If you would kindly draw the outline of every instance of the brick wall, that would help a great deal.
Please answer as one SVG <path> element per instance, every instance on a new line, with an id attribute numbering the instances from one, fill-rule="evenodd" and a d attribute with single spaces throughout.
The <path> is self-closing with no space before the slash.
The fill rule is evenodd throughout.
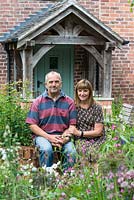
<path id="1" fill-rule="evenodd" d="M 39 0 L 41 1 L 37 0 L 3 0 L 5 1 L 0 1 L 0 36 L 7 32 L 8 30 L 17 25 L 29 16 L 38 11 L 42 8 L 46 6 L 46 2 L 48 5 L 48 2 L 44 0 L 45 1 Z M 0 85 L 6 83 L 7 81 L 7 56 L 5 51 L 4 50 L 2 45 L 0 43 Z"/>
<path id="2" fill-rule="evenodd" d="M 74 85 L 76 85 L 76 82 L 83 78 L 89 78 L 85 76 L 88 75 L 88 72 L 85 71 L 88 69 L 87 64 L 88 64 L 87 55 L 87 51 L 83 48 L 77 45 L 75 46 L 74 55 L 74 59 L 75 57 L 74 64 Z"/>
<path id="3" fill-rule="evenodd" d="M 91 13 L 92 13 L 121 36 L 126 40 L 130 41 L 129 45 L 125 45 L 121 50 L 117 49 L 113 52 L 112 73 L 113 73 L 112 80 L 112 97 L 117 98 L 120 96 L 122 96 L 124 102 L 127 102 L 131 104 L 134 104 L 134 13 L 130 12 L 130 4 L 125 0 L 101 0 L 97 1 L 91 0 L 82 0 L 80 1 L 82 5 L 87 7 Z"/>
<path id="4" fill-rule="evenodd" d="M 112 78 L 112 82 L 113 88 L 112 93 L 112 97 L 117 98 L 121 95 L 123 97 L 123 101 L 134 105 L 134 43 L 134 13 L 130 13 L 130 6 L 127 0 L 86 0 L 80 0 L 79 2 L 89 10 L 93 14 L 119 34 L 126 40 L 130 41 L 129 45 L 124 46 L 121 50 L 117 49 L 113 52 L 112 73 L 113 73 Z M 11 28 L 18 24 L 30 15 L 39 10 L 46 5 L 47 1 L 43 0 L 5 0 L 0 2 L 0 35 L 6 32 Z M 6 82 L 7 76 L 6 74 L 7 70 L 7 58 L 2 46 L 0 46 L 0 84 Z M 79 71 L 74 75 L 80 77 L 80 71 Z M 76 69 L 79 68 L 76 62 Z"/>
<path id="5" fill-rule="evenodd" d="M 129 45 L 122 47 L 124 48 L 120 51 L 118 50 L 117 49 L 113 55 L 113 95 L 116 96 L 121 95 L 123 98 L 124 102 L 129 102 L 130 104 L 134 104 L 134 53 L 134 47 L 133 43 L 134 37 L 134 14 L 130 12 L 130 5 L 126 2 L 128 1 L 122 0 L 113 1 L 109 0 L 111 1 L 104 2 L 102 8 L 104 11 L 103 7 L 107 7 L 106 6 L 110 8 L 109 17 L 108 15 L 109 22 L 106 23 L 114 30 L 127 40 L 131 41 L 130 42 Z M 102 13 L 102 20 L 107 20 L 107 18 L 103 17 L 103 12 Z"/>

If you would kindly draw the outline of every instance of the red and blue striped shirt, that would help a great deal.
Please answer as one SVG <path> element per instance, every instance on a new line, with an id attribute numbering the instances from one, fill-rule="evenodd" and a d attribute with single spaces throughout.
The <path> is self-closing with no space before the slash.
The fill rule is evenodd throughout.
<path id="1" fill-rule="evenodd" d="M 76 110 L 75 106 L 74 101 L 73 99 L 66 95 L 61 91 L 60 94 L 59 98 L 55 101 L 53 101 L 53 99 L 48 96 L 47 92 L 46 90 L 43 94 L 36 98 L 32 104 L 27 117 L 26 119 L 26 123 L 31 124 L 35 124 L 37 125 L 46 132 L 51 134 L 52 133 L 64 133 L 62 132 L 70 126 L 68 125 L 76 125 Z"/>

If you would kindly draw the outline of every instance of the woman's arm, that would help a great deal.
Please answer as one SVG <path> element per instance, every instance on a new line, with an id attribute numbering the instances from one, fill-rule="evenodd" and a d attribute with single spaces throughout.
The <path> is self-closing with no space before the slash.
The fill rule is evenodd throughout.
<path id="1" fill-rule="evenodd" d="M 104 125 L 101 123 L 96 123 L 93 130 L 85 131 L 83 131 L 83 137 L 88 137 L 86 138 L 90 137 L 88 138 L 92 137 L 90 138 L 98 137 L 103 135 L 103 129 Z"/>
<path id="2" fill-rule="evenodd" d="M 104 127 L 103 123 L 95 123 L 94 130 L 80 131 L 75 127 L 71 127 L 69 128 L 69 132 L 73 135 L 80 137 L 83 135 L 83 137 L 88 138 L 89 137 L 90 138 L 91 137 L 92 138 L 101 136 L 103 133 L 103 127 Z"/>

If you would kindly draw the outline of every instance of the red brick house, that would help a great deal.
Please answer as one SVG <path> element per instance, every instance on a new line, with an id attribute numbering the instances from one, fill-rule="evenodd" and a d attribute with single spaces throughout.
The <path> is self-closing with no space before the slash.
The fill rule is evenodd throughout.
<path id="1" fill-rule="evenodd" d="M 27 80 L 27 79 L 31 82 L 29 90 L 33 93 L 32 99 L 37 96 L 44 90 L 44 75 L 51 70 L 56 70 L 61 73 L 63 80 L 63 88 L 65 92 L 72 97 L 75 83 L 82 78 L 88 78 L 93 84 L 94 94 L 100 101 L 109 102 L 114 98 L 122 97 L 124 102 L 134 104 L 134 51 L 133 47 L 134 39 L 134 14 L 130 10 L 130 5 L 125 0 L 80 0 L 51 1 L 41 0 L 5 0 L 4 2 L 0 2 L 0 9 L 1 13 L 0 18 L 0 85 L 10 81 Z M 23 91 L 23 96 L 25 96 L 25 91 Z"/>

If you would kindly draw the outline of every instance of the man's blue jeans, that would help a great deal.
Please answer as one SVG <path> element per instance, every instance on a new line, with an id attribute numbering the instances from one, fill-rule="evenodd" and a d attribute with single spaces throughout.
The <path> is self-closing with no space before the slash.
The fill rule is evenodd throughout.
<path id="1" fill-rule="evenodd" d="M 39 149 L 39 158 L 40 166 L 42 166 L 46 165 L 46 167 L 49 167 L 53 165 L 53 148 L 50 142 L 46 139 L 40 136 L 37 136 L 35 139 L 35 144 Z M 61 149 L 61 151 L 63 159 L 63 164 L 62 162 L 63 168 L 64 170 L 68 168 L 73 166 L 76 160 L 76 157 L 77 153 L 74 145 L 72 141 L 69 141 L 69 142 L 63 145 Z"/>

